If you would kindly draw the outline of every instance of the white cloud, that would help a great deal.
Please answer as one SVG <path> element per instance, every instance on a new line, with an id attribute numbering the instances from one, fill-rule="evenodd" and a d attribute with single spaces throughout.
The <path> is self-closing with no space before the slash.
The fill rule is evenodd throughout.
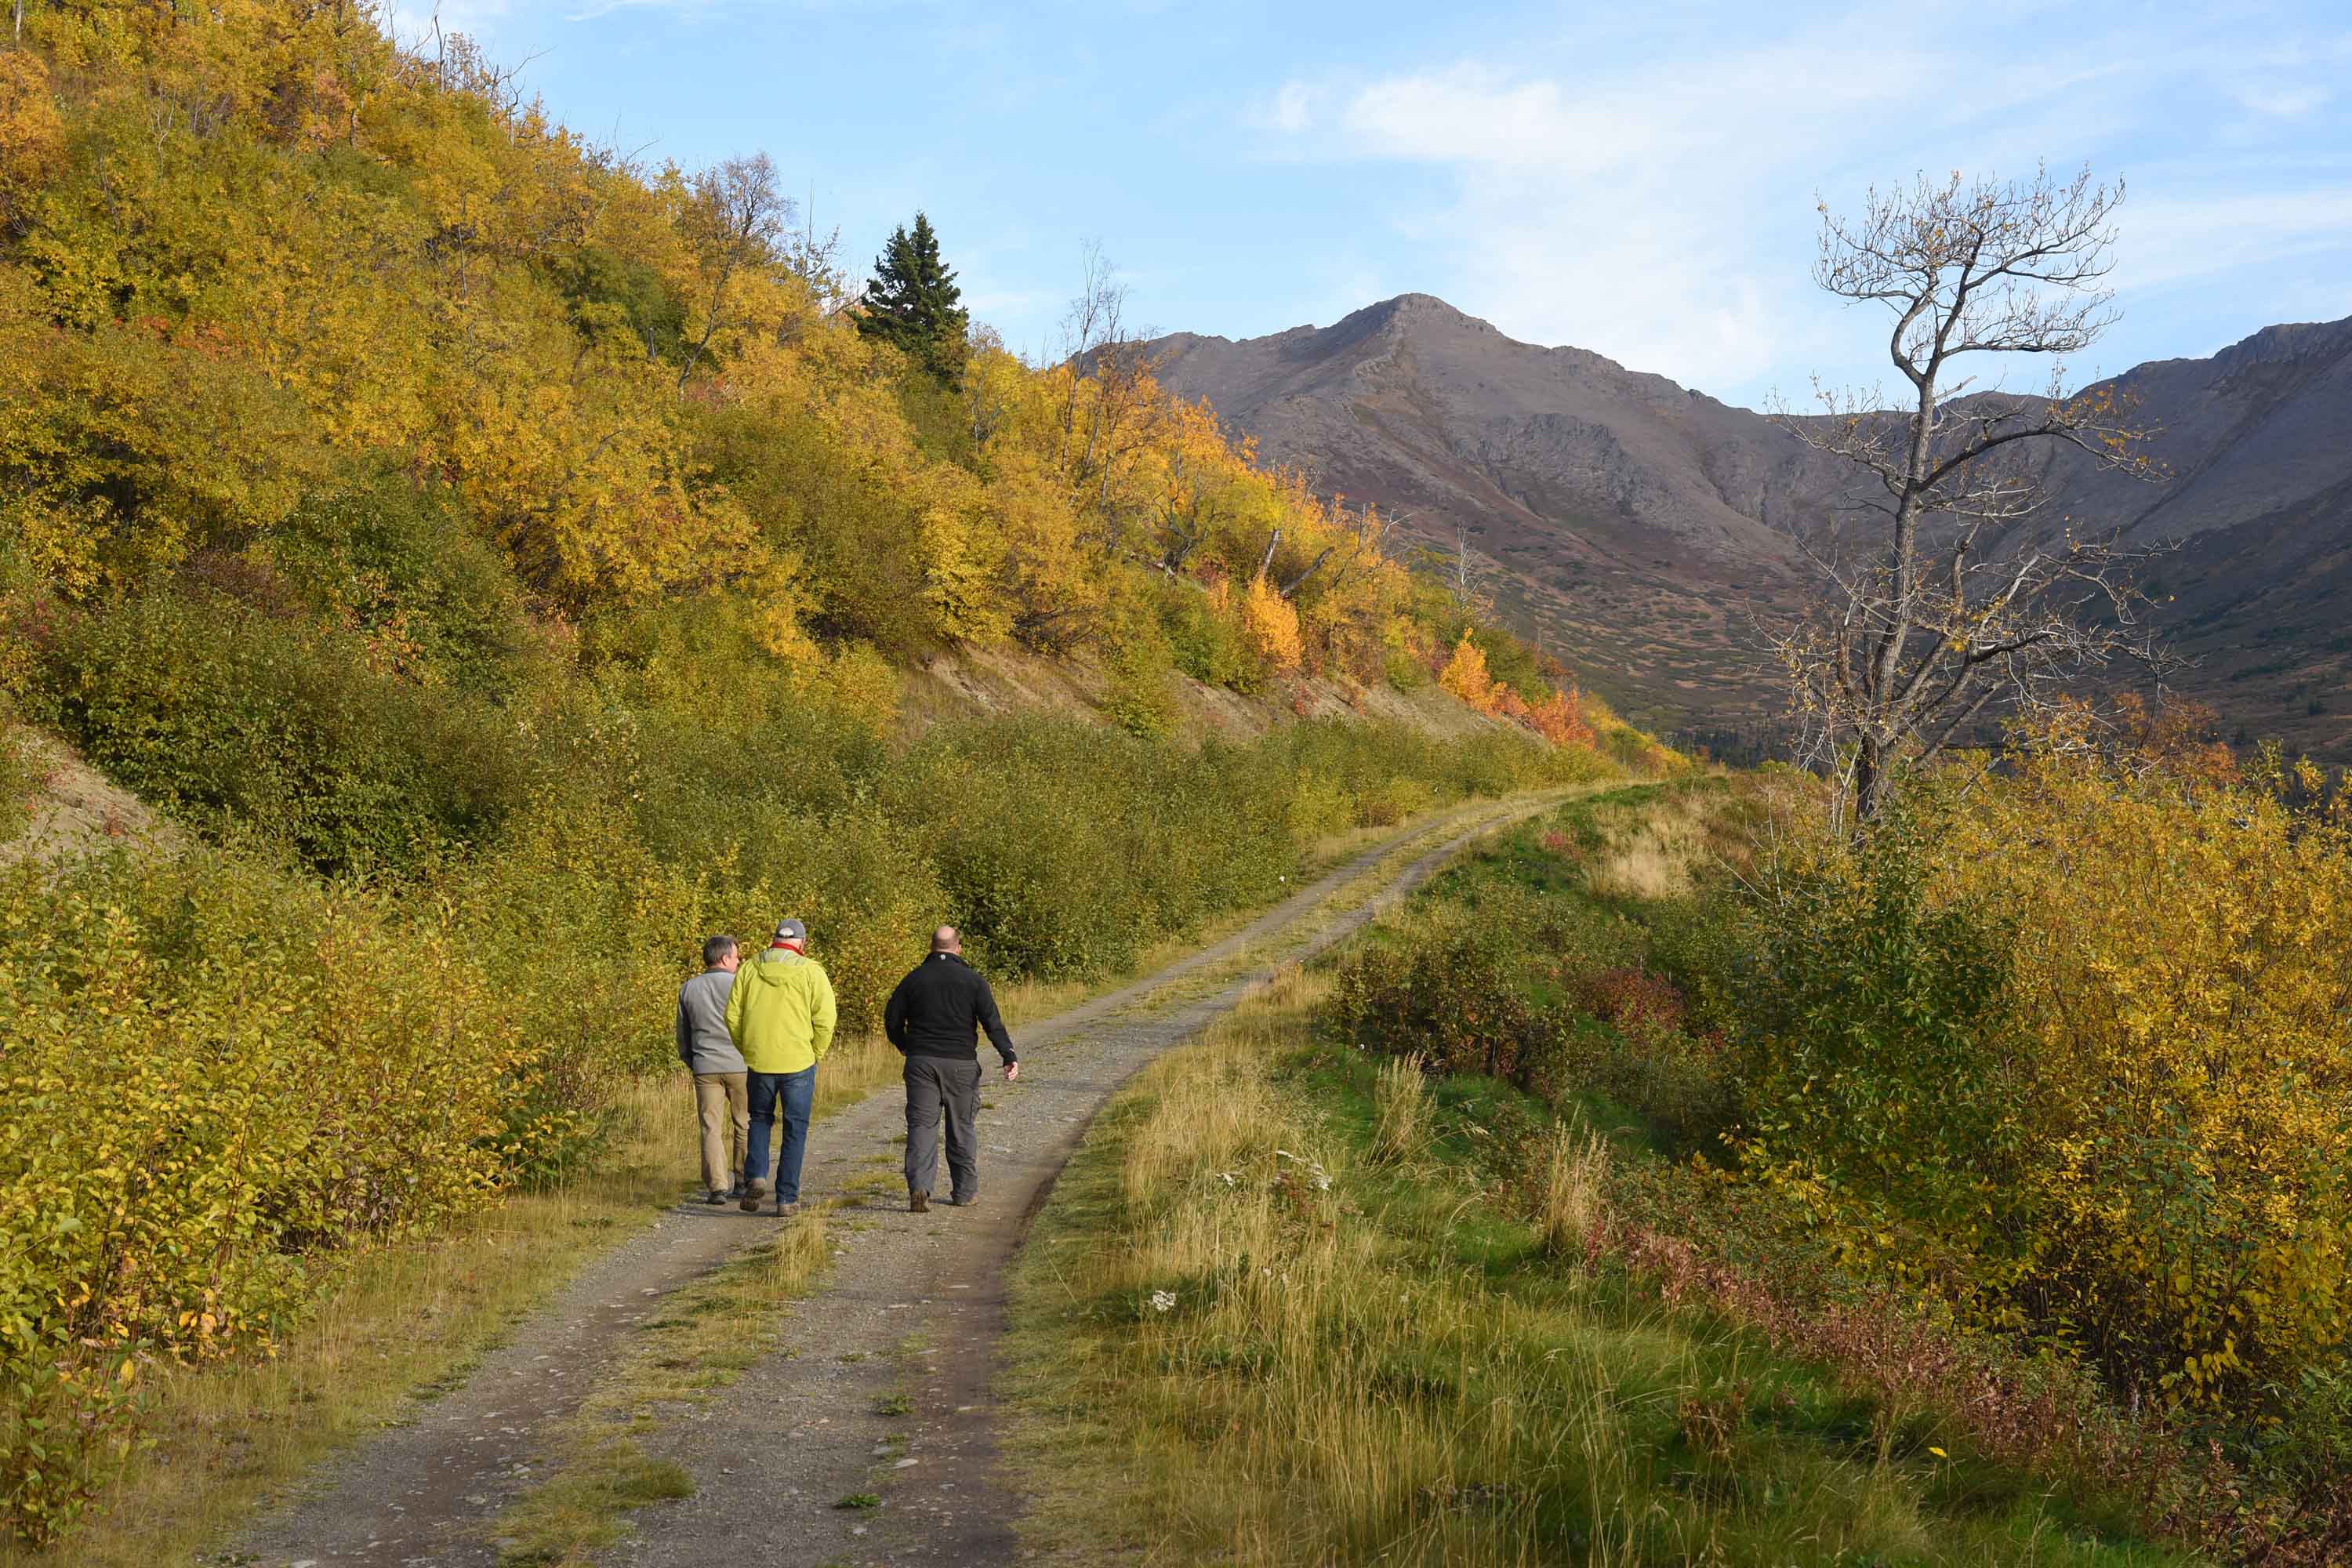
<path id="1" fill-rule="evenodd" d="M 1938 5 L 1851 16 L 1756 43 L 1693 54 L 1683 37 L 1654 38 L 1631 66 L 1532 69 L 1473 59 L 1359 80 L 1343 92 L 1295 80 L 1277 94 L 1271 123 L 1293 156 L 1419 164 L 1442 172 L 1446 194 L 1435 201 L 1402 197 L 1391 220 L 1431 271 L 1414 281 L 1523 339 L 1575 344 L 1723 395 L 1754 397 L 1774 378 L 1796 391 L 1809 364 L 1875 375 L 1876 331 L 1811 290 L 1816 190 L 1835 208 L 1851 205 L 1866 184 L 1906 181 L 1918 169 L 2022 175 L 2044 154 L 2061 170 L 2090 157 L 2103 173 L 2119 171 L 2134 129 L 2164 128 L 2189 100 L 2291 118 L 2325 110 L 2327 93 L 2272 75 L 2266 94 L 2245 89 L 2275 39 L 2253 39 L 2235 53 L 2189 35 L 2142 43 L 2052 28 L 2028 0 L 2010 26 L 1949 28 Z M 2296 190 L 2259 195 L 2215 178 L 2181 178 L 2158 198 L 2135 176 L 2117 284 L 2141 289 L 2342 245 L 2352 231 L 2352 181 L 2319 174 Z M 2042 40 L 2038 58 L 2000 56 L 2021 35 Z"/>
<path id="2" fill-rule="evenodd" d="M 1436 290 L 1517 335 L 1546 342 L 1571 342 L 1689 383 L 1723 387 L 1763 374 L 1789 345 L 1806 255 L 1753 244 L 1781 193 L 1765 189 L 1769 172 L 1813 156 L 1899 102 L 1917 62 L 1883 46 L 1816 40 L 1586 82 L 1512 74 L 1476 61 L 1360 83 L 1328 119 L 1297 126 L 1318 156 L 1397 160 L 1443 166 L 1454 174 L 1454 198 L 1444 206 L 1399 214 L 1400 230 L 1442 258 L 1451 275 Z M 1789 203 L 1800 236 L 1811 211 L 1801 187 Z"/>
<path id="3" fill-rule="evenodd" d="M 1307 131 L 1316 121 L 1321 95 L 1317 89 L 1302 82 L 1293 81 L 1285 84 L 1278 91 L 1266 121 L 1274 130 L 1294 134 Z"/>

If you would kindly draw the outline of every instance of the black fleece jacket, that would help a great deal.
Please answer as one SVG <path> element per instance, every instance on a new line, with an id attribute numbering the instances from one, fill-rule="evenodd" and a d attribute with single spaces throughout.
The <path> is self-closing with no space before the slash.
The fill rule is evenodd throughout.
<path id="1" fill-rule="evenodd" d="M 1010 1064 L 1018 1058 L 986 979 L 956 954 L 934 952 L 901 980 L 887 1002 L 884 1018 L 887 1037 L 905 1055 L 977 1060 L 977 1031 L 983 1027 L 1003 1063 Z"/>

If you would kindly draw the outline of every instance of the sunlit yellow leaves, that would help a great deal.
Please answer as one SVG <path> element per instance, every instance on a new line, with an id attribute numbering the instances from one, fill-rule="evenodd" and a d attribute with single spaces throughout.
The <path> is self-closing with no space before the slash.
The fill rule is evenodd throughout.
<path id="1" fill-rule="evenodd" d="M 1467 705 L 1482 712 L 1492 711 L 1498 695 L 1488 671 L 1485 655 L 1465 633 L 1440 677 L 1440 686 Z"/>
<path id="2" fill-rule="evenodd" d="M 2341 822 L 2295 814 L 2262 787 L 2161 769 L 2140 776 L 2080 761 L 2029 761 L 2012 781 L 1964 792 L 1937 816 L 1936 864 L 1949 893 L 1990 898 L 2021 923 L 2012 950 L 2014 1010 L 2034 1065 L 2031 1111 L 2049 1157 L 2032 1171 L 2029 1206 L 2047 1217 L 2044 1285 L 2069 1317 L 2123 1327 L 2151 1355 L 2175 1351 L 2173 1394 L 2198 1398 L 2252 1369 L 2292 1370 L 2345 1342 L 2352 1316 L 2352 837 Z"/>
<path id="3" fill-rule="evenodd" d="M 1250 646 L 1270 672 L 1287 675 L 1298 669 L 1304 658 L 1297 616 L 1291 605 L 1274 591 L 1263 577 L 1252 578 L 1241 598 L 1242 625 Z"/>
<path id="4" fill-rule="evenodd" d="M 39 56 L 24 48 L 0 52 L 0 234 L 13 226 L 36 194 L 62 168 L 65 158 L 65 130 L 53 99 L 48 70 Z"/>
<path id="5" fill-rule="evenodd" d="M 473 44 L 447 39 L 427 58 L 404 55 L 361 14 L 263 0 L 218 0 L 197 26 L 149 5 L 36 6 L 26 47 L 0 54 L 0 543 L 46 589 L 72 598 L 137 587 L 193 560 L 235 558 L 266 576 L 301 498 L 384 473 L 452 498 L 465 527 L 496 546 L 548 626 L 620 625 L 667 597 L 736 595 L 746 655 L 813 670 L 824 647 L 865 643 L 898 660 L 944 644 L 1017 643 L 1120 669 L 1124 721 L 1160 723 L 1172 666 L 1236 689 L 1320 677 L 1342 690 L 1427 680 L 1461 627 L 1460 609 L 1415 587 L 1377 513 L 1325 497 L 1158 384 L 1145 357 L 1117 345 L 1077 364 L 1028 365 L 982 332 L 952 393 L 912 389 L 902 355 L 866 340 L 795 272 L 778 204 L 731 227 L 721 171 L 642 170 L 551 123 Z M 385 672 L 432 679 L 413 607 L 354 576 L 320 611 L 353 623 Z M 1590 734 L 1572 700 L 1486 678 L 1475 703 L 1556 741 Z"/>
<path id="6" fill-rule="evenodd" d="M 927 507 L 919 516 L 915 547 L 920 560 L 938 628 L 949 637 L 983 645 L 1000 640 L 1011 630 L 1012 616 L 995 584 L 1000 551 L 996 541 L 952 502 L 957 497 Z"/>

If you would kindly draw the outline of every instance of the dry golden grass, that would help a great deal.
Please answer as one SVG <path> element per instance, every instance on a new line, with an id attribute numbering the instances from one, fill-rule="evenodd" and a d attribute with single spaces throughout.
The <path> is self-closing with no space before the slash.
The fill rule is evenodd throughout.
<path id="1" fill-rule="evenodd" d="M 1601 1218 L 1610 1154 L 1605 1139 L 1587 1126 L 1563 1124 L 1553 1127 L 1544 1145 L 1538 1224 L 1547 1251 L 1559 1258 L 1580 1257 L 1592 1226 Z"/>
<path id="2" fill-rule="evenodd" d="M 822 1119 L 857 1103 L 886 1084 L 900 1079 L 904 1060 L 880 1034 L 838 1037 L 819 1068 L 813 1118 Z"/>
<path id="3" fill-rule="evenodd" d="M 1715 808 L 1712 797 L 1675 790 L 1651 798 L 1639 810 L 1610 814 L 1601 823 L 1604 842 L 1591 872 L 1592 889 L 1606 896 L 1650 900 L 1677 896 L 1691 891 L 1696 869 L 1710 857 L 1709 815 Z"/>
<path id="4" fill-rule="evenodd" d="M 1418 1052 L 1388 1060 L 1380 1069 L 1375 1089 L 1376 1124 L 1373 1150 L 1375 1163 L 1407 1167 L 1425 1154 L 1432 1133 L 1432 1105 L 1426 1079 L 1426 1059 Z"/>
<path id="5" fill-rule="evenodd" d="M 1932 1503 L 1937 1468 L 1743 1420 L 1752 1400 L 1788 1398 L 1786 1421 L 1833 1426 L 1836 1394 L 1703 1319 L 1549 1258 L 1593 1222 L 1604 1165 L 1589 1130 L 1562 1130 L 1545 1154 L 1542 1211 L 1532 1226 L 1497 1211 L 1473 1168 L 1436 1151 L 1416 1170 L 1349 1163 L 1378 1121 L 1379 1105 L 1324 1100 L 1273 1066 L 1311 1044 L 1310 1016 L 1328 982 L 1290 969 L 1194 1047 L 1160 1058 L 1106 1113 L 1057 1187 L 1019 1265 L 1008 1393 L 1022 1414 L 1013 1451 L 1028 1455 L 1024 1552 L 1038 1563 L 1477 1565 L 1856 1563 L 2155 1564 L 2171 1557 L 2074 1542 L 2030 1500 L 2012 1516 Z"/>
<path id="6" fill-rule="evenodd" d="M 1131 1402 L 1138 1422 L 1114 1437 L 1122 1485 L 1103 1475 L 1049 1491 L 1040 1520 L 1041 1542 L 1070 1562 L 1097 1560 L 1107 1527 L 1156 1539 L 1144 1560 L 1284 1563 L 1347 1561 L 1393 1549 L 1399 1561 L 1467 1564 L 1550 1561 L 1538 1534 L 1512 1528 L 1480 1493 L 1516 1473 L 1564 1462 L 1543 1447 L 1565 1425 L 1599 1499 L 1626 1493 L 1614 1372 L 1586 1340 L 1562 1341 L 1549 1358 L 1488 1363 L 1480 1346 L 1531 1329 L 1509 1303 L 1475 1289 L 1398 1276 L 1378 1228 L 1339 1224 L 1345 1144 L 1318 1129 L 1267 1076 L 1275 1049 L 1295 1044 L 1327 983 L 1292 970 L 1202 1043 L 1150 1068 L 1134 1092 L 1149 1110 L 1119 1120 L 1115 1184 L 1126 1223 L 1111 1237 L 1083 1230 L 1038 1263 L 1075 1296 L 1131 1303 L 1128 1327 L 1111 1329 L 1100 1381 L 1058 1391 L 1082 1409 L 1099 1393 Z M 1395 1369 L 1412 1367 L 1421 1394 L 1400 1398 Z M 1633 1561 L 1604 1542 L 1589 1562 Z M 1476 1393 L 1462 1374 L 1471 1360 L 1485 1363 Z M 1048 1377 L 1085 1376 L 1082 1354 Z"/>

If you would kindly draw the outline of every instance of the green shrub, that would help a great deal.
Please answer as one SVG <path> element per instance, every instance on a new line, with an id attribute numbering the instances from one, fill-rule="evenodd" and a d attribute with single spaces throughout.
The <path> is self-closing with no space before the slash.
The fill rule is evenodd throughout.
<path id="1" fill-rule="evenodd" d="M 1165 738 L 1175 730 L 1180 712 L 1171 686 L 1172 651 L 1156 626 L 1148 626 L 1142 631 L 1122 638 L 1111 650 L 1107 661 L 1108 687 L 1102 709 L 1112 721 L 1129 733 L 1150 741 Z"/>
<path id="2" fill-rule="evenodd" d="M 152 595 L 66 622 L 50 654 L 46 679 L 59 719 L 93 763 L 125 785 L 215 828 L 244 823 L 289 846 L 306 863 L 328 875 L 410 868 L 448 848 L 486 843 L 530 790 L 533 764 L 513 722 L 482 701 L 453 691 L 432 691 L 373 668 L 360 638 L 304 622 L 275 620 L 226 597 Z"/>
<path id="3" fill-rule="evenodd" d="M 1299 778 L 1293 792 L 1287 821 L 1293 837 L 1304 845 L 1327 836 L 1341 832 L 1360 825 L 1359 800 L 1339 783 L 1308 771 Z"/>
<path id="4" fill-rule="evenodd" d="M 1992 910 L 1964 900 L 1931 905 L 1906 835 L 1889 826 L 1852 869 L 1791 877 L 1759 916 L 1759 960 L 1747 972 L 1738 1051 L 1750 1110 L 1742 1157 L 1754 1168 L 1799 1189 L 1821 1183 L 1863 1211 L 1846 1228 L 1872 1239 L 1895 1273 L 1943 1268 L 1944 1260 L 1922 1254 L 1922 1236 L 1940 1237 L 1965 1249 L 1991 1237 L 1992 1199 L 2018 1173 L 2021 1080 L 2016 1053 L 2005 1047 L 2008 937 Z M 1968 1285 L 2001 1289 L 2008 1280 L 1982 1278 L 1972 1267 Z"/>
<path id="5" fill-rule="evenodd" d="M 1385 654 L 1382 664 L 1382 675 L 1391 689 L 1400 693 L 1408 694 L 1430 685 L 1435 679 L 1424 660 L 1408 650 L 1391 649 Z"/>
<path id="6" fill-rule="evenodd" d="M 399 475 L 377 475 L 341 489 L 311 492 L 266 538 L 266 548 L 307 604 L 362 637 L 379 666 L 432 684 L 492 696 L 507 694 L 529 676 L 542 676 L 541 640 L 532 628 L 517 585 L 498 550 L 474 531 L 457 499 L 445 489 L 418 487 Z"/>
<path id="7" fill-rule="evenodd" d="M 0 1533 L 38 1546 L 54 1541 L 92 1505 L 137 1440 L 136 1347 L 44 1346 L 40 1351 L 18 1353 L 13 1323 L 0 1324 L 8 1342 L 0 1351 Z M 0 1301 L 21 1296 L 21 1282 L 7 1278 L 7 1265 L 0 1262 Z"/>
<path id="8" fill-rule="evenodd" d="M 1257 664 L 1232 622 L 1213 611 L 1204 595 L 1187 584 L 1155 584 L 1160 616 L 1174 668 L 1203 684 L 1244 691 L 1255 689 Z"/>
<path id="9" fill-rule="evenodd" d="M 268 1343 L 315 1293 L 327 1255 L 353 1242 L 436 1224 L 489 1201 L 538 1146 L 566 1136 L 560 1114 L 522 1115 L 533 1077 L 570 1042 L 535 1028 L 435 918 L 411 919 L 374 892 L 331 892 L 232 851 L 199 850 L 173 862 L 122 855 L 77 863 L 54 879 L 26 867 L 0 875 L 0 1026 L 10 1112 L 0 1126 L 0 1479 L 15 1529 L 37 1537 L 58 1524 L 87 1491 L 122 1422 L 119 1354 L 142 1345 L 198 1361 Z"/>
<path id="10" fill-rule="evenodd" d="M 886 810 L 920 837 L 954 910 L 995 964 L 1010 972 L 1064 978 L 1124 968 L 1160 933 L 1183 928 L 1214 907 L 1260 902 L 1297 864 L 1298 851 L 1287 827 L 1288 790 L 1263 752 L 1213 743 L 1195 752 L 1087 727 L 1039 720 L 936 728 L 900 762 L 885 795 Z"/>
<path id="11" fill-rule="evenodd" d="M 35 781 L 25 753 L 24 735 L 10 712 L 10 705 L 0 696 L 0 844 L 6 844 L 22 834 L 30 822 L 29 802 Z"/>
<path id="12" fill-rule="evenodd" d="M 1515 1079 L 1538 1026 L 1538 1006 L 1528 992 L 1538 959 L 1531 928 L 1541 914 L 1529 899 L 1500 897 L 1474 903 L 1449 900 L 1421 910 L 1411 945 L 1404 950 L 1371 948 L 1342 966 L 1336 977 L 1327 1015 L 1349 1038 L 1385 1053 L 1423 1055 L 1433 1073 L 1472 1072 Z"/>

